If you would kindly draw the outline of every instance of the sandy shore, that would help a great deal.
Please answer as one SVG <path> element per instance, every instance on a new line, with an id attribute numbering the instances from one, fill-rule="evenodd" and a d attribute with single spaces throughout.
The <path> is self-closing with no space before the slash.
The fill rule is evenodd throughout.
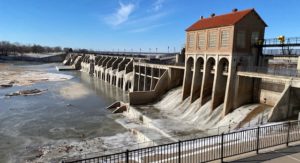
<path id="1" fill-rule="evenodd" d="M 22 86 L 31 85 L 35 83 L 46 81 L 60 81 L 67 80 L 72 78 L 72 76 L 61 74 L 51 73 L 40 71 L 29 70 L 23 69 L 20 67 L 13 67 L 9 66 L 6 64 L 0 64 L 0 88 L 10 87 L 15 86 Z"/>

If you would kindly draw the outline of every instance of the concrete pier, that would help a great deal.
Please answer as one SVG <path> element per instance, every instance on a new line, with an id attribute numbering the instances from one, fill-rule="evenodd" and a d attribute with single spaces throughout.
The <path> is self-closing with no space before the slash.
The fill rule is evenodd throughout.
<path id="1" fill-rule="evenodd" d="M 175 66 L 156 64 L 143 63 L 139 62 L 134 62 L 134 69 L 133 73 L 134 73 L 133 91 L 129 95 L 130 100 L 130 104 L 134 105 L 138 105 L 145 104 L 153 102 L 158 99 L 162 95 L 169 90 L 178 86 L 182 85 L 184 72 L 184 66 Z"/>
<path id="2" fill-rule="evenodd" d="M 104 54 L 106 55 L 96 54 L 84 54 L 72 53 L 68 55 L 63 63 L 66 65 L 77 65 L 77 69 L 79 69 L 84 72 L 88 73 L 92 76 L 96 77 L 108 83 L 124 90 L 125 91 L 149 91 L 154 90 L 159 80 L 167 69 L 168 69 L 168 65 L 162 65 L 156 64 L 156 66 L 136 66 L 140 63 L 146 63 L 150 62 L 161 63 L 167 63 L 174 62 L 176 58 L 175 56 L 160 57 L 159 59 L 151 57 L 143 56 L 144 57 L 139 56 L 121 55 L 112 55 Z"/>
<path id="3" fill-rule="evenodd" d="M 131 89 L 132 77 L 132 73 L 133 59 L 135 59 L 131 57 L 113 56 L 100 55 L 94 56 L 96 55 L 90 55 L 86 54 L 84 57 L 83 61 L 81 63 L 81 70 L 90 74 L 110 84 L 120 88 L 127 91 Z"/>

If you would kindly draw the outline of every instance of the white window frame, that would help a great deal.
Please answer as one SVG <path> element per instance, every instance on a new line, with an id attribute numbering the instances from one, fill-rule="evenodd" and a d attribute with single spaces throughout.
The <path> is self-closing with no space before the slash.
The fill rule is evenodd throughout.
<path id="1" fill-rule="evenodd" d="M 209 31 L 208 36 L 209 40 L 208 38 L 208 47 L 211 48 L 216 48 L 217 46 L 217 40 L 218 42 L 217 37 L 217 31 Z"/>
<path id="2" fill-rule="evenodd" d="M 202 32 L 198 33 L 198 48 L 201 49 L 205 49 L 206 45 L 206 33 L 205 32 Z"/>
<path id="3" fill-rule="evenodd" d="M 230 43 L 230 31 L 228 30 L 221 30 L 221 47 L 228 47 Z M 226 35 L 223 34 L 226 33 Z"/>
<path id="4" fill-rule="evenodd" d="M 189 49 L 193 49 L 195 46 L 195 41 L 196 41 L 194 33 L 189 33 L 188 36 L 188 41 L 187 39 L 188 43 L 188 47 Z"/>

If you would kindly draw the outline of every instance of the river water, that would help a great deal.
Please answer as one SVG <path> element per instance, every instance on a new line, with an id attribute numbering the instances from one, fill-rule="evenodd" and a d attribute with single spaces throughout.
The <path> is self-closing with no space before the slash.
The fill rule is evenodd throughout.
<path id="1" fill-rule="evenodd" d="M 111 118 L 110 113 L 105 107 L 118 100 L 127 101 L 127 94 L 121 90 L 102 81 L 89 76 L 88 74 L 77 71 L 61 72 L 57 72 L 55 68 L 56 64 L 33 64 L 16 62 L 8 65 L 6 63 L 0 63 L 0 67 L 0 71 L 4 71 L 10 69 L 18 68 L 22 70 L 37 70 L 41 72 L 60 73 L 73 76 L 71 80 L 57 81 L 45 81 L 25 86 L 15 86 L 8 88 L 0 88 L 0 162 L 24 162 L 28 159 L 36 156 L 35 151 L 42 146 L 57 142 L 75 140 L 90 139 L 98 137 L 106 137 L 115 135 L 126 131 L 122 126 L 117 123 Z M 28 89 L 36 89 L 47 90 L 40 95 L 28 96 L 20 96 L 6 97 L 5 94 Z M 6 64 L 6 69 L 1 68 L 2 64 Z"/>
<path id="2" fill-rule="evenodd" d="M 138 142 L 135 137 L 114 120 L 122 117 L 117 117 L 123 115 L 112 115 L 105 107 L 116 101 L 128 102 L 128 97 L 127 93 L 113 86 L 79 71 L 59 72 L 55 69 L 56 64 L 38 64 L 29 63 L 15 62 L 10 64 L 4 63 L 0 63 L 0 82 L 6 80 L 17 81 L 23 86 L 15 86 L 8 88 L 0 88 L 0 163 L 5 162 L 24 162 L 28 160 L 31 162 L 57 162 L 66 156 L 68 158 L 80 155 L 85 157 L 94 152 L 100 152 L 90 156 L 98 156 L 101 151 L 107 151 L 113 149 L 122 149 L 122 146 L 127 147 L 131 146 Z M 182 88 L 178 87 L 165 94 L 160 101 L 152 104 L 137 107 L 138 110 L 146 114 L 152 120 L 148 122 L 148 127 L 152 126 L 161 133 L 172 136 L 189 136 L 213 134 L 224 126 L 226 131 L 230 123 L 237 124 L 248 116 L 250 112 L 256 109 L 266 110 L 267 106 L 262 106 L 259 104 L 251 104 L 242 106 L 223 118 L 222 117 L 223 104 L 211 111 L 211 101 L 200 107 L 200 101 L 198 100 L 191 104 L 189 98 L 181 102 L 182 94 Z M 22 90 L 28 90 L 33 89 L 45 90 L 42 94 L 31 96 L 17 96 L 7 97 L 6 95 Z M 124 121 L 126 125 L 130 127 L 129 121 Z M 54 80 L 61 77 L 64 80 Z M 218 130 L 214 130 L 213 127 L 218 127 Z M 23 77 L 27 81 L 22 81 Z M 45 80 L 48 76 L 49 80 Z M 261 117 L 258 113 L 257 117 Z"/>

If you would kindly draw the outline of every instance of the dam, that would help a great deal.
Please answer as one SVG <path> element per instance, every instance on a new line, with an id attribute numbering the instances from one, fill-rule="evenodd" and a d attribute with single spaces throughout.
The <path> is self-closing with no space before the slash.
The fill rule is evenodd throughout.
<path id="1" fill-rule="evenodd" d="M 191 143 L 187 142 L 182 144 L 180 140 L 187 140 L 193 142 L 199 138 L 207 139 L 217 144 L 215 148 L 220 149 L 219 144 L 221 140 L 220 134 L 230 134 L 246 127 L 256 127 L 263 124 L 288 120 L 297 118 L 300 110 L 299 96 L 300 78 L 300 67 L 299 50 L 295 49 L 300 47 L 298 38 L 265 39 L 265 29 L 267 25 L 254 9 L 240 11 L 236 10 L 224 15 L 212 15 L 206 18 L 202 17 L 186 29 L 186 44 L 182 51 L 177 53 L 123 52 L 104 51 L 94 52 L 82 52 L 76 51 L 68 52 L 62 65 L 57 65 L 57 70 L 72 74 L 76 80 L 89 87 L 88 93 L 95 89 L 96 98 L 85 94 L 83 90 L 71 81 L 65 82 L 73 86 L 67 91 L 60 91 L 61 96 L 73 99 L 60 102 L 58 108 L 69 108 L 61 114 L 54 115 L 70 122 L 76 121 L 76 126 L 71 129 L 69 137 L 82 138 L 83 142 L 73 145 L 65 144 L 54 147 L 44 147 L 39 162 L 51 161 L 51 157 L 56 157 L 67 162 L 71 162 L 82 159 L 99 158 L 93 162 L 124 162 L 124 157 L 133 162 L 159 162 L 163 160 L 155 156 L 167 151 L 165 162 L 182 160 L 172 156 L 184 149 L 184 154 L 189 155 Z M 63 133 L 64 128 L 70 124 L 59 123 L 59 127 L 51 129 L 51 133 Z M 47 139 L 47 144 L 58 136 L 54 134 L 50 137 L 36 138 L 40 141 Z M 148 154 L 143 150 L 160 151 L 144 158 L 141 152 Z M 88 110 L 83 111 L 66 102 L 73 102 Z M 93 128 L 79 129 L 83 120 L 85 125 L 92 124 Z M 102 115 L 97 118 L 97 110 L 101 110 L 107 117 Z M 156 148 L 162 148 L 166 143 L 169 148 L 157 150 Z M 84 98 L 73 98 L 82 93 Z M 57 97 L 52 95 L 48 104 Z M 55 94 L 58 90 L 54 89 L 50 94 Z M 88 130 L 88 136 L 89 140 L 84 139 Z M 92 123 L 95 118 L 99 124 Z M 60 82 L 57 86 L 65 87 Z M 149 156 L 151 161 L 144 161 Z M 95 138 L 97 134 L 104 137 Z M 117 133 L 126 130 L 125 134 Z M 250 135 L 258 135 L 256 134 L 249 131 Z M 106 105 L 107 110 L 101 109 Z M 103 155 L 102 161 L 98 159 Z M 114 153 L 122 153 L 115 156 Z M 234 135 L 239 138 L 243 136 Z M 52 86 L 47 86 L 48 90 Z M 37 120 L 42 121 L 42 117 Z M 227 141 L 231 141 L 230 136 Z M 120 147 L 120 143 L 125 145 Z"/>
<path id="2" fill-rule="evenodd" d="M 198 108 L 200 108 L 209 102 L 211 113 L 222 104 L 221 116 L 224 117 L 239 107 L 249 104 L 263 104 L 272 107 L 267 121 L 280 121 L 296 115 L 298 106 L 296 98 L 289 102 L 285 100 L 291 92 L 297 93 L 298 88 L 297 84 L 298 78 L 297 66 L 290 68 L 282 67 L 279 72 L 273 68 L 281 65 L 279 61 L 291 61 L 298 62 L 298 57 L 294 55 L 285 56 L 286 50 L 282 50 L 282 54 L 273 55 L 268 53 L 270 51 L 269 47 L 280 48 L 284 45 L 280 42 L 265 40 L 263 43 L 266 24 L 254 9 L 249 10 L 237 11 L 228 14 L 217 16 L 213 15 L 208 18 L 202 18 L 198 21 L 186 29 L 186 45 L 185 52 L 180 54 L 168 54 L 168 56 L 158 55 L 155 59 L 155 55 L 133 56 L 137 54 L 128 52 L 122 55 L 110 53 L 112 54 L 70 54 L 64 63 L 71 63 L 74 61 L 73 65 L 78 65 L 76 69 L 80 70 L 107 82 L 126 91 L 129 91 L 129 101 L 128 105 L 143 105 L 155 102 L 160 99 L 167 92 L 178 87 L 182 87 L 181 98 L 176 100 L 184 101 L 188 98 L 189 104 L 198 103 Z M 217 23 L 222 19 L 229 19 L 232 21 Z M 297 44 L 289 43 L 287 46 L 300 46 Z M 291 107 L 282 107 L 283 103 Z M 288 79 L 284 76 L 291 76 Z M 275 64 L 271 63 L 275 60 Z M 285 73 L 279 73 L 285 71 Z"/>
<path id="3" fill-rule="evenodd" d="M 288 38 L 286 42 L 279 39 L 265 39 L 264 35 L 267 25 L 254 9 L 240 11 L 234 10 L 230 13 L 218 16 L 213 14 L 207 18 L 202 17 L 196 22 L 186 29 L 186 47 L 182 52 L 167 55 L 148 56 L 135 56 L 129 53 L 125 55 L 113 54 L 85 54 L 71 53 L 66 59 L 65 64 L 75 59 L 82 64 L 72 63 L 76 68 L 125 91 L 128 91 L 129 99 L 128 103 L 119 103 L 113 104 L 108 108 L 123 108 L 119 111 L 125 116 L 115 120 L 136 134 L 138 139 L 151 141 L 157 145 L 169 142 L 175 142 L 183 138 L 187 139 L 221 133 L 244 127 L 253 122 L 257 125 L 270 122 L 275 122 L 296 118 L 298 114 L 300 105 L 299 100 L 299 86 L 300 82 L 298 49 L 288 50 L 300 46 L 295 38 Z M 138 122 L 129 121 L 125 119 L 133 119 Z"/>

